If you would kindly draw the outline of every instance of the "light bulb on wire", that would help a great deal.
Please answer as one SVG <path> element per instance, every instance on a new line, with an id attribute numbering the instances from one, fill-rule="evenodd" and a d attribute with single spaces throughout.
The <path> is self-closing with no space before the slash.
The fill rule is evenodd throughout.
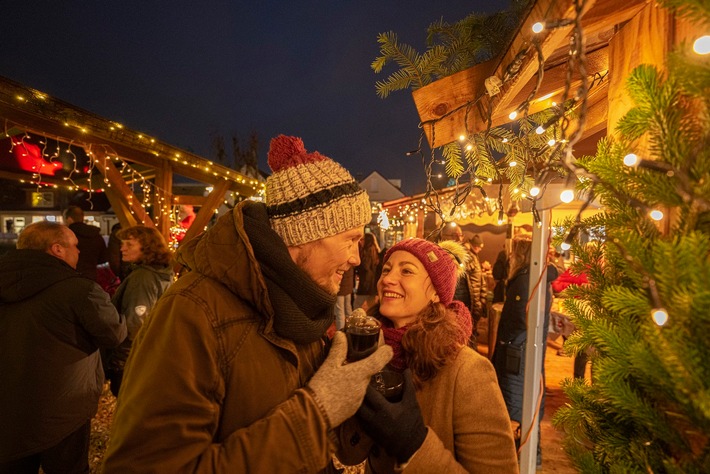
<path id="1" fill-rule="evenodd" d="M 529 192 L 531 196 L 535 197 L 539 195 L 540 191 L 540 188 L 536 186 L 533 186 L 530 190 Z"/>
<path id="2" fill-rule="evenodd" d="M 532 25 L 532 31 L 537 34 L 538 33 L 542 32 L 544 29 L 544 24 L 541 22 L 537 22 Z"/>
<path id="3" fill-rule="evenodd" d="M 664 216 L 663 212 L 659 210 L 653 210 L 651 211 L 650 211 L 649 215 L 653 220 L 658 221 L 662 220 Z"/>
<path id="4" fill-rule="evenodd" d="M 636 166 L 638 164 L 639 160 L 637 155 L 633 153 L 628 153 L 630 154 L 625 155 L 623 159 L 623 163 L 627 166 L 632 167 Z"/>
<path id="5" fill-rule="evenodd" d="M 668 320 L 668 315 L 667 311 L 663 308 L 655 308 L 651 310 L 651 315 L 655 323 L 659 326 L 663 326 Z"/>

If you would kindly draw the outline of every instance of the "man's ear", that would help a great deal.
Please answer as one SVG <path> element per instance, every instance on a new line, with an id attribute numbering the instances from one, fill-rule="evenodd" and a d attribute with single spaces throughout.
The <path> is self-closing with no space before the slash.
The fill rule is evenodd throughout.
<path id="1" fill-rule="evenodd" d="M 59 243 L 54 243 L 48 248 L 48 253 L 58 258 L 62 258 L 64 254 L 64 247 Z"/>

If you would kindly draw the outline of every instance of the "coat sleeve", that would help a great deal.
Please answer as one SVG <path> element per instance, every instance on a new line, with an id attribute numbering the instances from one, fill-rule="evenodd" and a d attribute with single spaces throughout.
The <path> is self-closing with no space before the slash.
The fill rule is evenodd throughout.
<path id="1" fill-rule="evenodd" d="M 135 341 L 127 364 L 104 466 L 104 473 L 166 473 L 317 472 L 324 469 L 334 448 L 334 442 L 325 414 L 305 388 L 297 389 L 264 416 L 249 425 L 221 435 L 226 399 L 236 394 L 226 393 L 224 375 L 230 372 L 230 362 L 224 358 L 224 326 L 213 327 L 209 320 L 213 318 L 206 302 L 196 295 L 184 296 L 174 293 L 163 295 Z M 247 380 L 239 388 L 252 391 Z"/>
<path id="2" fill-rule="evenodd" d="M 489 361 L 483 358 L 471 357 L 462 366 L 456 378 L 453 395 L 453 418 L 455 454 L 446 448 L 433 429 L 429 429 L 427 436 L 422 446 L 406 466 L 403 472 L 409 474 L 438 472 L 463 473 L 509 474 L 518 472 L 518 462 L 508 413 L 498 386 L 494 370 Z"/>
<path id="3" fill-rule="evenodd" d="M 86 298 L 77 302 L 77 316 L 83 327 L 88 333 L 98 348 L 112 348 L 117 346 L 126 338 L 127 332 L 127 328 L 125 318 L 121 317 L 111 302 L 108 294 L 96 283 L 92 281 L 82 280 L 81 284 L 91 283 Z"/>

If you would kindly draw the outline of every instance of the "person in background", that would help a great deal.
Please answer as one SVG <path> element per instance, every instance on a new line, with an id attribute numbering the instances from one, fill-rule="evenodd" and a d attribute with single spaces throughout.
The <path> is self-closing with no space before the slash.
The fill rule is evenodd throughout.
<path id="1" fill-rule="evenodd" d="M 363 239 L 363 244 L 360 250 L 360 265 L 356 267 L 355 272 L 358 279 L 358 284 L 355 297 L 355 308 L 362 308 L 366 310 L 375 304 L 377 299 L 377 281 L 379 277 L 380 265 L 379 246 L 375 235 L 371 233 L 365 233 Z"/>
<path id="2" fill-rule="evenodd" d="M 492 303 L 496 303 L 503 302 L 505 298 L 505 287 L 508 274 L 508 260 L 506 250 L 501 250 L 498 254 L 495 262 L 492 268 L 492 275 L 496 283 L 493 292 L 493 298 Z"/>
<path id="3" fill-rule="evenodd" d="M 518 424 L 522 424 L 522 414 L 525 362 L 525 345 L 527 338 L 527 315 L 526 310 L 529 294 L 529 288 L 532 236 L 528 234 L 519 234 L 513 238 L 509 263 L 509 276 L 506 287 L 506 295 L 498 327 L 497 342 L 492 361 L 495 368 L 499 384 L 511 419 Z M 557 267 L 548 263 L 542 284 L 546 286 L 546 299 L 543 329 L 545 340 L 549 329 L 552 294 L 550 284 L 558 275 Z M 542 420 L 544 412 L 544 391 L 545 374 L 544 361 L 546 344 L 543 344 L 542 357 L 542 375 L 543 387 L 538 422 Z M 542 466 L 542 455 L 540 449 L 540 437 L 538 437 L 537 458 L 538 467 Z"/>
<path id="4" fill-rule="evenodd" d="M 479 263 L 478 268 L 478 280 L 476 280 L 475 269 L 473 270 L 474 274 L 472 275 L 469 267 L 458 279 L 455 292 L 454 299 L 462 302 L 468 309 L 475 324 L 479 320 L 482 314 L 482 302 L 480 296 L 482 289 L 482 281 Z M 457 224 L 452 222 L 446 225 L 441 231 L 439 235 L 438 241 L 452 241 L 464 244 L 464 237 L 462 229 Z M 471 348 L 477 349 L 477 339 L 478 335 L 476 327 L 474 325 L 469 344 Z M 482 248 L 482 241 L 480 243 Z"/>
<path id="5" fill-rule="evenodd" d="M 183 204 L 178 206 L 178 225 L 173 235 L 177 242 L 181 242 L 184 238 L 185 234 L 195 220 L 196 216 L 193 205 Z"/>
<path id="6" fill-rule="evenodd" d="M 18 238 L 16 250 L 11 250 L 0 258 L 0 373 L 3 377 L 0 398 L 0 474 L 39 472 L 40 467 L 47 473 L 89 473 L 88 453 L 92 417 L 96 414 L 104 380 L 99 349 L 118 345 L 126 336 L 126 324 L 98 284 L 81 276 L 75 269 L 79 258 L 78 239 L 68 227 L 54 222 L 41 221 L 25 227 Z"/>
<path id="7" fill-rule="evenodd" d="M 487 286 L 484 275 L 482 264 L 479 259 L 479 255 L 484 245 L 480 236 L 476 233 L 469 241 L 466 246 L 471 254 L 471 258 L 467 266 L 466 270 L 469 280 L 469 289 L 471 301 L 471 312 L 473 323 L 473 330 L 471 344 L 475 350 L 478 334 L 478 326 L 480 319 L 486 315 L 487 307 Z M 489 267 L 491 265 L 486 262 Z"/>
<path id="8" fill-rule="evenodd" d="M 343 275 L 335 306 L 335 326 L 336 330 L 344 329 L 345 319 L 351 315 L 352 311 L 352 306 L 353 292 L 355 280 L 355 272 L 353 266 L 343 274 Z"/>
<path id="9" fill-rule="evenodd" d="M 129 275 L 123 280 L 112 298 L 112 302 L 122 316 L 127 320 L 128 336 L 117 348 L 106 350 L 103 354 L 107 378 L 110 382 L 110 389 L 114 396 L 118 397 L 126 361 L 130 352 L 132 344 L 145 320 L 156 303 L 172 282 L 173 276 L 170 264 L 172 255 L 163 237 L 154 227 L 135 226 L 117 231 L 117 236 L 121 243 L 122 261 L 132 264 L 133 268 Z"/>
<path id="10" fill-rule="evenodd" d="M 301 138 L 280 135 L 271 141 L 267 160 L 273 172 L 266 180 L 266 203 L 245 200 L 217 220 L 215 226 L 179 247 L 176 260 L 190 269 L 163 294 L 134 342 L 126 367 L 104 466 L 104 473 L 147 472 L 203 472 L 222 473 L 318 472 L 330 465 L 335 447 L 331 441 L 332 430 L 356 413 L 371 377 L 391 359 L 392 349 L 385 345 L 365 359 L 343 365 L 347 351 L 346 335 L 338 330 L 330 343 L 323 336 L 334 321 L 333 309 L 344 272 L 359 264 L 358 243 L 371 216 L 370 199 L 350 174 L 336 162 L 318 152 L 308 153 Z"/>
<path id="11" fill-rule="evenodd" d="M 64 213 L 65 222 L 74 233 L 79 241 L 79 251 L 80 249 L 79 261 L 77 265 L 77 271 L 84 276 L 97 282 L 97 265 L 108 262 L 109 258 L 107 247 L 98 227 L 84 223 L 84 212 L 80 207 L 72 205 L 67 208 Z"/>
<path id="12" fill-rule="evenodd" d="M 518 466 L 510 422 L 492 365 L 487 359 L 467 346 L 471 331 L 471 317 L 465 305 L 453 298 L 458 276 L 471 255 L 459 242 L 443 241 L 438 245 L 422 239 L 413 238 L 400 241 L 387 252 L 378 286 L 379 304 L 368 311 L 381 320 L 385 342 L 393 348 L 395 354 L 388 368 L 404 373 L 405 384 L 401 402 L 390 402 L 372 387 L 368 388 L 366 399 L 357 416 L 357 422 L 348 422 L 339 433 L 341 444 L 338 459 L 354 465 L 367 457 L 368 471 L 381 473 L 394 472 L 406 465 L 405 471 L 422 472 L 517 473 Z"/>

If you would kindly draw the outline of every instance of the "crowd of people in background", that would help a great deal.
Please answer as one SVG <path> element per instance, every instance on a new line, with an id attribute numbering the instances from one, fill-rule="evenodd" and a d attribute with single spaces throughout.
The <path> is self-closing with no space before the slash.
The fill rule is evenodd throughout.
<path id="1" fill-rule="evenodd" d="M 513 236 L 510 254 L 501 249 L 493 266 L 478 257 L 485 244 L 480 234 L 466 238 L 461 226 L 446 224 L 428 239 L 405 239 L 381 250 L 377 235 L 363 231 L 371 219 L 370 200 L 345 168 L 318 152 L 307 152 L 301 139 L 282 135 L 271 141 L 266 203 L 244 201 L 195 238 L 182 242 L 175 254 L 159 231 L 147 226 L 112 227 L 107 246 L 96 227 L 85 224 L 82 208 L 73 205 L 65 211 L 65 225 L 43 221 L 25 227 L 15 249 L 0 258 L 0 367 L 6 384 L 0 395 L 0 425 L 4 427 L 0 439 L 0 472 L 86 472 L 90 427 L 105 380 L 118 403 L 103 472 L 210 470 L 217 472 L 316 472 L 334 468 L 333 463 L 367 463 L 374 472 L 417 471 L 517 472 L 515 427 L 521 423 L 531 242 L 529 233 Z M 376 352 L 362 360 L 344 364 L 347 342 L 342 331 L 347 319 L 359 307 L 382 323 L 381 343 Z M 549 263 L 544 278 L 546 293 L 544 334 L 549 331 L 551 298 L 572 284 L 586 284 L 586 279 Z M 503 303 L 492 360 L 478 353 L 479 327 L 495 303 Z M 385 367 L 404 376 L 404 392 L 398 401 L 385 398 L 368 383 Z M 193 207 L 180 206 L 180 238 L 196 218 Z M 109 267 L 116 280 L 103 282 L 100 269 Z M 172 269 L 178 266 L 187 270 L 177 278 Z M 585 356 L 578 355 L 584 377 Z M 342 442 L 333 447 L 331 433 Z"/>

